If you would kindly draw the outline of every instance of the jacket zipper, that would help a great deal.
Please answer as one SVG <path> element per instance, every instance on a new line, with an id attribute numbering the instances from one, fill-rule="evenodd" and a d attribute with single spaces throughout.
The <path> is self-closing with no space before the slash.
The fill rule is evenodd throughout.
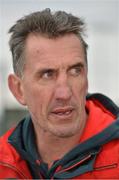
<path id="1" fill-rule="evenodd" d="M 93 169 L 98 171 L 99 170 L 103 170 L 113 168 L 115 168 L 119 165 L 116 163 L 112 164 L 111 164 L 104 166 L 95 167 L 95 168 Z"/>
<path id="2" fill-rule="evenodd" d="M 62 170 L 59 170 L 59 172 L 65 172 L 72 169 L 73 168 L 77 167 L 76 166 L 81 164 L 87 160 L 91 158 L 92 155 L 90 153 L 89 155 L 75 164 L 69 167 Z"/>
<path id="3" fill-rule="evenodd" d="M 27 179 L 30 177 L 26 177 L 23 173 L 24 172 L 22 172 L 15 167 L 10 164 L 0 161 L 0 165 L 7 167 L 8 167 L 16 172 L 21 176 L 24 178 L 28 178 Z"/>

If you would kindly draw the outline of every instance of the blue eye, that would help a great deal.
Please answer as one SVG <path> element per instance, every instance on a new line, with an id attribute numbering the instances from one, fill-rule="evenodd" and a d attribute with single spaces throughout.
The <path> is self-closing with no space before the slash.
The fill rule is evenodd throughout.
<path id="1" fill-rule="evenodd" d="M 51 79 L 55 77 L 55 72 L 52 70 L 46 70 L 46 71 L 42 73 L 42 78 L 45 79 Z"/>
<path id="2" fill-rule="evenodd" d="M 81 71 L 81 67 L 74 67 L 69 70 L 70 75 L 74 76 L 78 76 L 79 75 Z"/>

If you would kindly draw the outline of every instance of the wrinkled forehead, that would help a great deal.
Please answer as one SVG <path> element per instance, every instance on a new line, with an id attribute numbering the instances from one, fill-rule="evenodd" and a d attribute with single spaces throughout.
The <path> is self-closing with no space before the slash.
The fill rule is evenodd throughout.
<path id="1" fill-rule="evenodd" d="M 76 61 L 81 60 L 79 61 L 84 61 L 85 57 L 83 47 L 81 43 L 79 38 L 75 35 L 74 34 L 70 34 L 63 36 L 51 39 L 51 38 L 46 37 L 39 35 L 30 34 L 27 39 L 26 41 L 25 48 L 25 59 L 30 63 L 31 60 L 32 62 L 33 63 L 38 62 L 45 65 L 46 64 L 48 63 L 55 64 L 61 63 L 63 61 L 67 61 L 67 63 L 70 63 L 72 61 Z"/>
<path id="2" fill-rule="evenodd" d="M 78 48 L 80 52 L 82 49 L 83 51 L 83 47 L 81 42 L 78 36 L 77 36 L 73 34 L 69 34 L 61 36 L 54 38 L 49 38 L 45 36 L 41 36 L 40 34 L 29 34 L 26 40 L 25 47 L 27 48 L 25 48 L 26 50 L 31 52 L 31 50 L 34 51 L 32 50 L 38 51 L 40 50 L 41 52 L 45 50 L 46 51 L 50 49 L 50 51 L 54 50 L 54 49 L 59 51 L 61 49 L 65 49 L 69 50 L 73 48 Z"/>

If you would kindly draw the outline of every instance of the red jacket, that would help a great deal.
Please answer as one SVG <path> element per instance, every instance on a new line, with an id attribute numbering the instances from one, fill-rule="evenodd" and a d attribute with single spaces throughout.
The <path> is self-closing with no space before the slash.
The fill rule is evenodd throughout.
<path id="1" fill-rule="evenodd" d="M 119 119 L 118 115 L 119 111 L 118 107 L 109 99 L 99 94 L 94 94 L 87 97 L 87 101 L 86 108 L 89 114 L 89 119 L 88 117 L 87 123 L 79 143 L 76 147 L 60 160 L 56 164 L 54 170 L 54 174 L 48 179 L 53 179 L 57 178 L 62 179 L 119 179 Z M 16 131 L 18 135 L 18 127 L 17 130 L 10 130 L 4 135 L 0 139 L 0 178 L 6 178 L 29 179 L 34 179 L 30 168 L 29 167 L 29 163 L 27 160 L 28 156 L 25 160 L 26 153 L 23 157 L 22 155 L 22 151 L 19 151 L 15 146 L 13 142 L 13 144 L 8 141 L 9 137 Z M 16 141 L 16 136 L 12 136 L 14 137 L 14 142 L 19 144 L 18 138 Z M 38 172 L 39 176 L 39 180 L 41 177 L 43 180 L 43 176 Z M 39 162 L 36 162 L 38 167 Z M 17 125 L 20 126 L 22 125 Z"/>

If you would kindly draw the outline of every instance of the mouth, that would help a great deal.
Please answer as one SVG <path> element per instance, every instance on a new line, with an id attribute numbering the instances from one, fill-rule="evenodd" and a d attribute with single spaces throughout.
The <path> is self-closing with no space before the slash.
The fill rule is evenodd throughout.
<path id="1" fill-rule="evenodd" d="M 52 114 L 58 118 L 63 119 L 70 118 L 72 116 L 74 109 L 73 107 L 66 107 L 64 108 L 56 108 L 56 109 L 52 111 Z"/>

